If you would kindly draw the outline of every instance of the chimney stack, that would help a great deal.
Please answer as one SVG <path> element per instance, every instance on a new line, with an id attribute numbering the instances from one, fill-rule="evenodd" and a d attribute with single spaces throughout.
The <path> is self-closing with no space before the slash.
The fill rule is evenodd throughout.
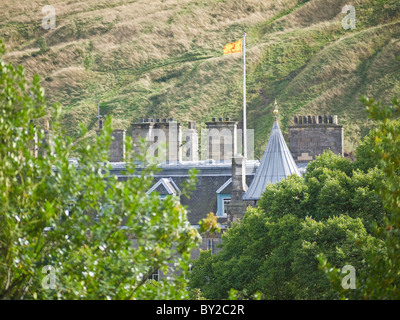
<path id="1" fill-rule="evenodd" d="M 184 130 L 183 135 L 183 143 L 184 141 L 182 153 L 184 162 L 185 161 L 198 161 L 198 133 L 196 129 L 196 124 L 194 121 L 190 121 L 189 123 L 188 121 L 188 129 Z"/>
<path id="2" fill-rule="evenodd" d="M 331 150 L 332 152 L 343 156 L 344 152 L 343 145 L 343 126 L 338 125 L 338 119 L 337 115 L 319 115 L 317 116 L 295 116 L 293 125 L 289 127 L 289 147 L 294 159 L 298 163 L 305 163 L 314 160 L 316 156 L 322 154 L 324 150 Z"/>
<path id="3" fill-rule="evenodd" d="M 206 122 L 207 136 L 207 146 L 203 145 L 202 160 L 206 160 L 211 159 L 219 161 L 224 160 L 230 160 L 237 152 L 237 122 L 233 121 L 224 121 L 221 116 L 217 122 L 216 118 L 212 118 L 213 122 Z"/>
<path id="4" fill-rule="evenodd" d="M 112 133 L 112 141 L 111 143 L 109 152 L 110 162 L 121 162 L 124 160 L 125 156 L 125 141 L 126 131 L 124 130 L 114 130 Z"/>

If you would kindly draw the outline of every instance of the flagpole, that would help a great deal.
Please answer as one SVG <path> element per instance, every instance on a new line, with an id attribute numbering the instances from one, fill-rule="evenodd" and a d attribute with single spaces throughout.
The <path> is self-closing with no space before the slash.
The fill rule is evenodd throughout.
<path id="1" fill-rule="evenodd" d="M 246 33 L 244 33 L 243 36 L 243 153 L 244 161 L 246 160 L 247 156 L 247 134 L 246 105 L 246 58 L 245 45 L 245 41 Z"/>

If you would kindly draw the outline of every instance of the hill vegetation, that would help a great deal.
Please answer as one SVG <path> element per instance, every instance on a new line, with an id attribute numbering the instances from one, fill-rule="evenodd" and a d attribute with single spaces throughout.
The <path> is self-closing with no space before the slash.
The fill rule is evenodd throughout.
<path id="1" fill-rule="evenodd" d="M 0 36 L 7 46 L 6 60 L 26 66 L 28 75 L 39 73 L 49 102 L 61 102 L 64 111 L 63 124 L 70 135 L 77 136 L 79 123 L 86 123 L 92 136 L 96 127 L 97 99 L 103 114 L 113 115 L 113 128 L 128 128 L 131 122 L 143 117 L 172 117 L 184 124 L 189 120 L 199 121 L 199 125 L 212 117 L 227 116 L 241 121 L 242 99 L 242 58 L 240 54 L 222 56 L 224 44 L 241 39 L 243 32 L 247 33 L 247 64 L 248 128 L 255 128 L 256 155 L 260 156 L 266 144 L 273 119 L 272 112 L 274 98 L 279 102 L 281 127 L 285 133 L 293 115 L 338 114 L 340 123 L 345 126 L 345 152 L 355 150 L 358 140 L 368 132 L 372 125 L 359 98 L 364 94 L 386 102 L 400 93 L 400 62 L 396 60 L 400 50 L 400 4 L 398 0 L 356 0 L 352 2 L 356 11 L 356 29 L 343 30 L 341 22 L 345 15 L 341 8 L 348 3 L 343 0 L 270 0 L 266 1 L 246 0 L 101 0 L 77 1 L 55 0 L 51 3 L 56 10 L 56 29 L 44 30 L 41 23 L 44 16 L 41 10 L 47 1 L 17 1 L 5 0 L 0 15 Z"/>

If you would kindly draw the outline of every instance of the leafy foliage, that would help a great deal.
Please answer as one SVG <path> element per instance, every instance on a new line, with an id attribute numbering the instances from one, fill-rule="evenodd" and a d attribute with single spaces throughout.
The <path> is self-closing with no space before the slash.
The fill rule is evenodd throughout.
<path id="1" fill-rule="evenodd" d="M 336 266 L 352 265 L 360 270 L 365 268 L 364 255 L 373 242 L 377 246 L 378 241 L 368 234 L 362 223 L 361 219 L 354 219 L 347 216 L 331 217 L 323 221 L 317 221 L 309 217 L 302 219 L 290 214 L 274 219 L 265 215 L 260 209 L 251 209 L 246 212 L 244 219 L 225 234 L 222 249 L 217 255 L 212 256 L 209 251 L 201 252 L 199 260 L 194 261 L 194 266 L 190 276 L 190 288 L 200 288 L 205 297 L 211 299 L 225 299 L 229 297 L 229 292 L 231 288 L 239 292 L 240 299 L 251 299 L 258 291 L 263 299 L 331 299 L 338 298 L 339 294 L 331 287 L 330 282 L 318 268 L 318 255 L 324 253 Z M 361 240 L 365 245 L 360 245 Z"/>
<path id="2" fill-rule="evenodd" d="M 217 222 L 217 218 L 214 214 L 213 212 L 209 212 L 206 218 L 202 219 L 199 223 L 199 232 L 202 233 L 209 233 L 220 232 L 221 230 L 218 226 Z"/>
<path id="3" fill-rule="evenodd" d="M 381 199 L 374 191 L 382 184 L 383 174 L 379 168 L 371 167 L 365 172 L 359 169 L 358 165 L 329 151 L 324 153 L 309 164 L 304 178 L 293 175 L 274 185 L 268 185 L 259 202 L 257 208 L 249 208 L 242 220 L 224 233 L 220 252 L 216 255 L 212 255 L 208 252 L 201 252 L 199 260 L 193 262 L 193 270 L 190 275 L 190 288 L 199 288 L 206 298 L 219 299 L 229 298 L 230 289 L 236 290 L 241 299 L 250 299 L 258 291 L 263 299 L 337 299 L 341 294 L 332 286 L 330 280 L 319 269 L 319 259 L 327 259 L 334 270 L 338 270 L 346 265 L 352 265 L 359 272 L 366 272 L 371 268 L 366 262 L 366 257 L 373 252 L 382 251 L 382 240 L 375 236 L 374 228 L 382 226 L 385 214 Z"/>
<path id="4" fill-rule="evenodd" d="M 267 239 L 263 236 L 266 232 L 265 221 L 266 217 L 257 210 L 252 209 L 246 213 L 241 223 L 234 223 L 227 232 L 223 234 L 222 249 L 217 255 L 211 255 L 211 251 L 201 251 L 198 259 L 193 262 L 193 269 L 190 274 L 190 278 L 189 286 L 192 288 L 200 288 L 205 298 L 214 299 L 228 298 L 228 293 L 230 289 L 246 288 L 247 290 L 252 287 L 254 280 L 257 276 L 256 272 L 260 267 L 262 262 L 259 258 L 265 250 Z M 254 293 L 257 291 L 255 287 L 251 292 Z"/>
<path id="5" fill-rule="evenodd" d="M 400 121 L 395 119 L 398 117 L 400 104 L 398 100 L 394 99 L 391 105 L 385 106 L 371 98 L 363 97 L 363 101 L 371 118 L 378 121 L 378 127 L 372 133 L 368 139 L 368 143 L 371 148 L 370 154 L 382 173 L 382 182 L 377 189 L 382 200 L 383 205 L 388 214 L 383 223 L 377 226 L 375 232 L 378 237 L 382 239 L 384 245 L 369 253 L 367 261 L 369 267 L 368 272 L 361 272 L 357 284 L 358 290 L 350 293 L 339 288 L 337 289 L 344 298 L 383 299 L 400 299 L 400 255 L 399 251 L 400 243 L 400 178 L 399 174 L 400 162 Z M 320 266 L 329 276 L 331 280 L 337 287 L 338 277 L 338 270 L 330 267 L 330 261 L 321 257 Z"/>
<path id="6" fill-rule="evenodd" d="M 200 239 L 198 233 L 190 227 L 185 210 L 174 197 L 167 197 L 162 201 L 157 194 L 145 195 L 152 181 L 154 167 L 146 164 L 145 159 L 140 157 L 133 159 L 128 152 L 126 175 L 131 177 L 123 182 L 110 174 L 110 167 L 107 161 L 109 145 L 111 141 L 111 119 L 107 119 L 104 128 L 94 139 L 89 139 L 83 126 L 80 130 L 81 141 L 77 144 L 60 129 L 60 106 L 46 106 L 44 91 L 40 86 L 38 76 L 34 77 L 31 85 L 26 81 L 23 67 L 6 64 L 0 56 L 0 269 L 0 298 L 5 299 L 179 299 L 187 297 L 185 275 L 188 265 L 190 253 Z M 55 288 L 45 289 L 51 276 L 42 272 L 45 265 L 55 270 Z M 166 274 L 157 285 L 147 279 L 158 270 Z M 52 116 L 52 130 L 48 133 L 41 129 L 44 118 Z M 138 160 L 142 163 L 140 170 L 134 165 Z M 4 46 L 0 45 L 0 55 L 4 54 Z M 70 160 L 72 153 L 77 155 L 75 161 Z M 128 151 L 131 144 L 127 141 Z"/>
<path id="7" fill-rule="evenodd" d="M 310 216 L 317 220 L 322 220 L 331 216 L 343 214 L 356 218 L 362 218 L 367 229 L 371 231 L 372 223 L 382 223 L 384 212 L 382 202 L 374 191 L 380 186 L 383 176 L 380 169 L 373 167 L 364 172 L 359 169 L 359 163 L 352 163 L 348 160 L 334 154 L 330 151 L 326 151 L 308 165 L 306 174 L 304 179 L 293 175 L 277 184 L 268 186 L 258 204 L 269 216 L 280 217 L 290 213 L 301 218 Z"/>

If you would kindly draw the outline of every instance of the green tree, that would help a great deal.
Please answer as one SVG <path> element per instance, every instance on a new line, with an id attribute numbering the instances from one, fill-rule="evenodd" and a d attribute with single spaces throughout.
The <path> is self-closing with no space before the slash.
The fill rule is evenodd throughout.
<path id="1" fill-rule="evenodd" d="M 386 254 L 382 254 L 382 252 L 372 253 L 369 260 L 372 269 L 361 283 L 360 291 L 364 298 L 375 299 L 400 299 L 400 185 L 400 178 L 399 174 L 400 162 L 400 121 L 394 119 L 399 116 L 400 106 L 400 102 L 395 98 L 390 106 L 383 106 L 372 99 L 364 98 L 363 100 L 367 108 L 369 115 L 372 119 L 379 121 L 379 125 L 373 137 L 374 143 L 373 148 L 374 152 L 373 155 L 378 162 L 378 166 L 382 168 L 384 182 L 378 190 L 379 193 L 382 198 L 384 206 L 388 212 L 388 216 L 385 220 L 385 225 L 378 228 L 377 232 L 384 240 Z"/>
<path id="2" fill-rule="evenodd" d="M 365 172 L 372 168 L 376 167 L 378 164 L 375 157 L 373 155 L 374 150 L 373 147 L 374 142 L 373 137 L 375 133 L 375 129 L 369 131 L 368 135 L 366 135 L 360 143 L 356 150 L 355 157 L 354 167 Z"/>
<path id="3" fill-rule="evenodd" d="M 346 265 L 352 265 L 358 270 L 366 269 L 364 252 L 368 250 L 371 243 L 380 243 L 376 239 L 369 235 L 363 225 L 361 219 L 354 219 L 345 215 L 331 217 L 323 221 L 316 221 L 312 218 L 300 219 L 288 215 L 271 224 L 270 236 L 278 240 L 276 244 L 260 270 L 261 277 L 260 282 L 267 298 L 274 299 L 335 299 L 339 297 L 338 293 L 330 286 L 330 282 L 318 268 L 318 255 L 323 254 L 329 258 L 333 266 L 340 268 Z M 363 241 L 363 246 L 358 244 Z"/>
<path id="4" fill-rule="evenodd" d="M 231 288 L 239 292 L 239 297 L 250 300 L 256 293 L 260 293 L 263 299 L 334 299 L 339 297 L 337 291 L 332 288 L 328 279 L 318 268 L 318 255 L 322 253 L 331 261 L 333 265 L 341 268 L 349 264 L 360 270 L 365 269 L 365 254 L 373 244 L 378 245 L 380 241 L 369 235 L 360 219 L 355 219 L 345 215 L 337 217 L 330 217 L 323 221 L 317 221 L 309 217 L 301 218 L 289 214 L 276 218 L 267 217 L 260 209 L 249 209 L 240 224 L 236 224 L 226 232 L 223 239 L 221 251 L 216 255 L 211 255 L 210 251 L 201 252 L 199 259 L 194 262 L 189 284 L 190 288 L 199 288 L 205 297 L 211 299 L 227 299 Z"/>
<path id="5" fill-rule="evenodd" d="M 281 217 L 287 214 L 292 214 L 298 217 L 303 218 L 310 216 L 314 219 L 319 221 L 335 215 L 343 214 L 362 219 L 368 231 L 372 232 L 372 224 L 383 223 L 383 217 L 385 213 L 381 200 L 374 191 L 381 185 L 383 177 L 382 171 L 374 167 L 369 168 L 366 172 L 360 171 L 357 165 L 327 150 L 308 165 L 306 174 L 304 179 L 295 175 L 290 176 L 279 183 L 268 185 L 258 204 L 270 217 Z"/>
<path id="6" fill-rule="evenodd" d="M 366 106 L 370 118 L 377 121 L 378 127 L 369 135 L 368 143 L 370 150 L 371 162 L 381 169 L 382 177 L 382 182 L 377 189 L 378 193 L 387 212 L 383 223 L 376 226 L 375 234 L 383 240 L 383 246 L 369 252 L 367 262 L 369 267 L 367 272 L 360 272 L 357 278 L 357 290 L 351 292 L 344 290 L 339 285 L 339 270 L 332 268 L 329 259 L 323 256 L 320 257 L 320 266 L 329 276 L 334 286 L 343 298 L 374 299 L 400 299 L 400 178 L 399 174 L 400 162 L 400 123 L 398 119 L 400 104 L 395 98 L 390 106 L 385 106 L 371 98 L 363 97 L 362 100 Z"/>
<path id="7" fill-rule="evenodd" d="M 189 288 L 200 288 L 203 295 L 209 299 L 227 299 L 231 288 L 236 289 L 241 291 L 241 296 L 247 298 L 257 291 L 257 272 L 263 263 L 261 258 L 268 247 L 267 243 L 269 240 L 265 235 L 267 231 L 266 224 L 267 218 L 260 210 L 254 209 L 249 209 L 240 223 L 234 223 L 231 228 L 222 235 L 222 250 L 217 254 L 212 256 L 210 251 L 201 251 L 198 259 L 193 261 L 193 268 L 189 276 Z"/>
<path id="8" fill-rule="evenodd" d="M 193 270 L 190 276 L 190 287 L 200 289 L 205 298 L 220 299 L 228 298 L 230 289 L 236 290 L 241 298 L 251 298 L 258 291 L 265 299 L 330 299 L 339 298 L 338 292 L 332 288 L 328 279 L 318 268 L 319 262 L 318 257 L 327 256 L 333 267 L 340 268 L 348 264 L 357 268 L 357 272 L 370 270 L 365 263 L 367 255 L 375 250 L 382 250 L 381 241 L 373 232 L 374 228 L 383 225 L 385 214 L 381 198 L 374 192 L 382 184 L 383 176 L 382 170 L 374 166 L 364 172 L 348 160 L 327 151 L 309 164 L 305 178 L 293 175 L 278 183 L 268 185 L 258 203 L 258 207 L 249 209 L 242 220 L 224 233 L 221 250 L 216 256 L 201 252 L 199 260 L 193 262 Z"/>
<path id="9" fill-rule="evenodd" d="M 44 91 L 40 86 L 38 75 L 34 77 L 31 85 L 25 78 L 24 69 L 20 66 L 16 67 L 3 61 L 4 46 L 0 44 L 0 298 L 5 299 L 179 299 L 187 297 L 185 276 L 189 261 L 190 251 L 198 244 L 199 236 L 187 221 L 185 208 L 173 197 L 166 197 L 163 201 L 156 193 L 147 197 L 146 192 L 151 185 L 154 166 L 146 165 L 144 157 L 134 158 L 143 164 L 139 167 L 134 165 L 127 140 L 128 152 L 126 174 L 131 177 L 122 183 L 111 174 L 108 162 L 108 148 L 111 141 L 111 120 L 107 119 L 103 131 L 92 140 L 86 134 L 86 129 L 81 128 L 81 138 L 79 143 L 64 135 L 60 125 L 61 109 L 57 106 L 46 106 Z M 146 280 L 158 269 L 170 276 L 159 280 L 158 286 Z M 50 140 L 41 127 L 43 119 L 52 116 L 52 126 Z M 55 271 L 55 286 L 53 290 L 50 274 L 43 273 L 45 265 Z M 75 161 L 70 160 L 72 154 L 77 155 Z M 34 147 L 36 139 L 38 150 Z"/>
<path id="10" fill-rule="evenodd" d="M 296 175 L 292 175 L 277 184 L 269 184 L 258 203 L 259 207 L 260 207 L 271 216 L 280 217 L 289 214 L 294 214 L 299 217 L 304 217 L 308 215 L 309 192 L 308 187 L 303 178 Z"/>

